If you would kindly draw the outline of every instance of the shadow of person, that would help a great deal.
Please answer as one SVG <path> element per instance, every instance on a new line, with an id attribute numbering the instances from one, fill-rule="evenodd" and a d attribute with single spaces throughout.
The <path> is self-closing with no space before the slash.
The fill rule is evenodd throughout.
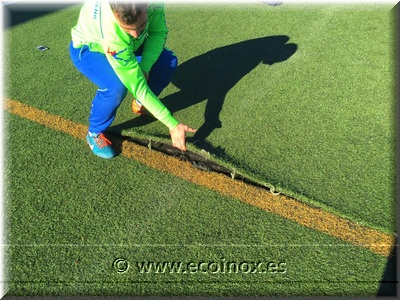
<path id="1" fill-rule="evenodd" d="M 290 37 L 283 35 L 277 36 L 270 36 L 248 40 L 214 49 L 201 55 L 195 57 L 179 65 L 174 75 L 172 83 L 181 90 L 173 94 L 167 96 L 161 100 L 169 110 L 173 113 L 181 110 L 206 100 L 207 102 L 204 114 L 204 122 L 200 127 L 192 138 L 188 138 L 207 151 L 211 150 L 211 146 L 204 140 L 217 128 L 221 128 L 222 126 L 219 116 L 227 93 L 246 75 L 261 63 L 269 65 L 284 61 L 291 57 L 297 50 L 297 45 L 292 43 L 288 43 Z M 145 125 L 156 120 L 150 117 L 141 116 L 113 127 L 113 131 L 120 131 L 124 129 Z M 245 93 L 242 101 L 247 101 Z"/>
<path id="2" fill-rule="evenodd" d="M 393 297 L 397 296 L 397 288 L 399 281 L 396 274 L 397 270 L 397 256 L 396 254 L 397 246 L 394 246 L 391 252 L 387 262 L 383 276 L 380 283 L 378 291 L 376 296 Z M 396 239 L 395 245 L 399 245 L 398 244 Z"/>

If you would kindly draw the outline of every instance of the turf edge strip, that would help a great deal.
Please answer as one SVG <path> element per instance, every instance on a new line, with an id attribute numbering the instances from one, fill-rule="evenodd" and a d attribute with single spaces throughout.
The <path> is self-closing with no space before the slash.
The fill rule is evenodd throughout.
<path id="1" fill-rule="evenodd" d="M 157 151 L 153 151 L 146 147 L 135 144 L 127 140 L 121 140 L 121 154 L 158 170 L 166 172 L 199 185 L 244 202 L 298 223 L 302 225 L 336 237 L 351 244 L 368 249 L 381 256 L 389 257 L 395 244 L 394 236 L 362 225 L 309 205 L 283 195 L 274 195 L 266 190 L 230 178 L 223 174 L 212 172 L 206 172 L 193 167 L 190 162 L 180 160 Z M 8 112 L 70 135 L 81 140 L 85 140 L 87 126 L 73 122 L 38 109 L 7 98 L 4 104 L 4 109 Z"/>

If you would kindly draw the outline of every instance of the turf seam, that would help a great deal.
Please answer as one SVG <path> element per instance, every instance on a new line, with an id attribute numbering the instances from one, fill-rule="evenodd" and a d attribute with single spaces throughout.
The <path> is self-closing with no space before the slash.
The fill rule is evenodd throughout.
<path id="1" fill-rule="evenodd" d="M 395 245 L 395 236 L 363 225 L 284 195 L 277 195 L 272 193 L 264 186 L 260 187 L 241 180 L 236 180 L 222 172 L 212 172 L 197 168 L 188 160 L 181 159 L 190 157 L 189 152 L 182 156 L 171 156 L 168 152 L 152 151 L 156 148 L 154 144 L 150 149 L 131 138 L 120 137 L 114 134 L 112 139 L 114 144 L 123 156 L 137 161 L 160 171 L 168 173 L 201 186 L 257 207 L 265 211 L 273 213 L 307 227 L 336 237 L 346 242 L 369 250 L 381 256 L 389 257 Z M 58 131 L 65 133 L 81 140 L 85 140 L 88 127 L 10 99 L 6 99 L 4 109 L 10 113 L 14 114 Z M 164 144 L 159 148 L 171 149 Z"/>
<path id="2" fill-rule="evenodd" d="M 119 139 L 146 147 L 150 150 L 154 150 L 168 155 L 180 160 L 190 162 L 194 168 L 204 171 L 209 172 L 213 172 L 220 173 L 235 180 L 240 181 L 253 186 L 264 189 L 276 195 L 282 194 L 279 192 L 274 192 L 273 189 L 256 181 L 249 178 L 242 174 L 232 170 L 198 153 L 189 150 L 185 151 L 182 151 L 172 146 L 167 144 L 160 141 L 154 141 L 142 138 L 119 135 L 112 133 L 107 133 L 110 135 L 115 136 L 115 139 Z"/>

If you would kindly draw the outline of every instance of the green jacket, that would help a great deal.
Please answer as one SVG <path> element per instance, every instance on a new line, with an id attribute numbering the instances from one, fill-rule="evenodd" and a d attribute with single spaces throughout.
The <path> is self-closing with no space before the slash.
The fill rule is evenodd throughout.
<path id="1" fill-rule="evenodd" d="M 140 101 L 152 115 L 165 124 L 170 129 L 174 128 L 178 122 L 148 86 L 142 71 L 149 72 L 152 66 L 156 62 L 164 47 L 168 31 L 165 21 L 164 6 L 160 4 L 150 4 L 148 10 L 148 22 L 144 33 L 137 39 L 133 38 L 120 27 L 116 20 L 109 3 L 107 0 L 90 0 L 85 2 L 81 9 L 77 25 L 72 28 L 71 33 L 74 48 L 79 48 L 85 45 L 89 46 L 90 51 L 104 53 L 107 59 L 119 78 L 136 99 Z M 144 43 L 141 63 L 138 63 L 134 53 Z"/>

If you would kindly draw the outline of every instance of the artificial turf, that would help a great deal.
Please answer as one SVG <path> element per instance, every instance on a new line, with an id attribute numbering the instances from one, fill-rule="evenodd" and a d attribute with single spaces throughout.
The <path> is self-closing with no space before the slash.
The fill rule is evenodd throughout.
<path id="1" fill-rule="evenodd" d="M 393 15 L 389 5 L 286 5 L 272 7 L 260 3 L 248 5 L 238 4 L 200 5 L 166 5 L 167 20 L 170 31 L 167 45 L 177 53 L 180 63 L 172 82 L 160 96 L 180 121 L 200 130 L 196 135 L 188 138 L 190 150 L 203 150 L 220 163 L 273 189 L 372 227 L 391 233 L 395 231 L 395 118 L 393 34 Z M 32 105 L 82 124 L 86 123 L 91 101 L 96 87 L 86 80 L 71 64 L 67 50 L 70 37 L 70 29 L 76 21 L 80 6 L 74 6 L 11 28 L 5 34 L 6 47 L 5 66 L 8 70 L 7 82 L 8 97 Z M 134 118 L 130 111 L 130 95 L 122 105 L 110 131 L 169 142 L 168 132 L 164 124 L 143 118 Z M 35 47 L 43 44 L 51 49 L 40 53 Z M 247 22 L 238 27 L 238 17 Z M 35 34 L 27 35 L 31 28 L 35 28 Z M 28 82 L 30 89 L 24 88 Z"/>
<path id="2" fill-rule="evenodd" d="M 158 295 L 247 296 L 298 295 L 350 295 L 359 296 L 376 295 L 385 276 L 385 269 L 388 259 L 366 250 L 248 205 L 238 200 L 227 197 L 143 165 L 134 160 L 123 157 L 109 161 L 99 160 L 87 150 L 85 142 L 7 113 L 7 133 L 5 139 L 7 150 L 5 173 L 7 179 L 6 190 L 7 242 L 6 252 L 9 295 Z M 143 262 L 180 262 L 184 264 L 216 263 L 221 264 L 231 262 L 251 264 L 261 262 L 265 268 L 267 264 L 273 263 L 270 270 L 263 273 L 251 272 L 245 266 L 238 272 L 222 271 L 213 273 L 214 268 L 181 273 L 169 271 L 161 272 L 141 272 L 137 265 Z M 127 272 L 119 272 L 123 266 L 114 265 L 116 259 L 125 259 L 129 265 Z"/>

